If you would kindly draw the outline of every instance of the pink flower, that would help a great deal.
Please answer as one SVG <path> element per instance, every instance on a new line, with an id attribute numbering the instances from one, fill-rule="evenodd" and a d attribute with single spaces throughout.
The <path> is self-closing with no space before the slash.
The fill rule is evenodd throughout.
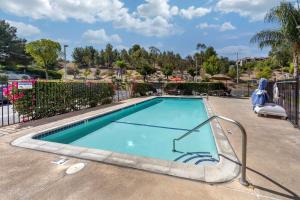
<path id="1" fill-rule="evenodd" d="M 9 95 L 9 91 L 8 88 L 3 88 L 3 95 L 7 97 Z"/>
<path id="2" fill-rule="evenodd" d="M 18 82 L 13 82 L 12 85 L 12 87 L 14 87 L 18 88 Z"/>

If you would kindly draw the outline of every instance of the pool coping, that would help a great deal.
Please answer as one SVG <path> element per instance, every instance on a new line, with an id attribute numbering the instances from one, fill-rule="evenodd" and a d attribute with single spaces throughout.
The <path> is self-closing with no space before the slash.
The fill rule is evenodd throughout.
<path id="1" fill-rule="evenodd" d="M 79 147 L 71 145 L 51 142 L 38 140 L 32 138 L 44 134 L 47 132 L 69 126 L 97 117 L 108 114 L 145 101 L 159 97 L 184 98 L 202 98 L 208 115 L 208 117 L 213 116 L 213 111 L 208 100 L 199 96 L 176 96 L 166 95 L 164 96 L 153 96 L 145 98 L 138 98 L 131 101 L 98 110 L 85 117 L 77 116 L 62 120 L 60 120 L 50 126 L 46 124 L 17 132 L 24 135 L 11 142 L 11 145 L 45 152 L 83 159 L 132 168 L 183 178 L 201 181 L 209 183 L 221 183 L 231 181 L 239 175 L 240 169 L 239 161 L 227 138 L 224 133 L 222 128 L 217 120 L 212 120 L 210 123 L 219 155 L 219 161 L 217 164 L 209 165 L 195 165 L 151 158 L 120 153 L 109 151 L 89 148 Z"/>

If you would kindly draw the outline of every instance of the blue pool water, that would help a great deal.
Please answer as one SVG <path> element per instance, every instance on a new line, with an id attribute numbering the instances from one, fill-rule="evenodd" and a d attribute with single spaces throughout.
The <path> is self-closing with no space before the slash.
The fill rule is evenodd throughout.
<path id="1" fill-rule="evenodd" d="M 71 127 L 56 131 L 48 135 L 41 136 L 37 139 L 48 141 L 104 150 L 166 160 L 175 160 L 181 162 L 192 162 L 197 163 L 200 159 L 210 161 L 218 161 L 218 154 L 211 128 L 209 124 L 194 132 L 176 143 L 176 149 L 182 152 L 172 152 L 172 141 L 196 126 L 201 122 L 208 118 L 202 99 L 168 98 L 156 98 L 106 115 L 105 115 Z"/>

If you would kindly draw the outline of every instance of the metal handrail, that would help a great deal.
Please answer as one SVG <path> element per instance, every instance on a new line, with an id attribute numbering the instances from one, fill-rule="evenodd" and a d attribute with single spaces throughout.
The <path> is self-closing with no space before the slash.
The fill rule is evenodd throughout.
<path id="1" fill-rule="evenodd" d="M 201 93 L 200 96 L 206 96 L 206 97 L 208 101 L 209 97 L 208 93 Z"/>
<path id="2" fill-rule="evenodd" d="M 218 116 L 216 115 L 209 118 L 191 130 L 181 136 L 177 138 L 173 139 L 173 152 L 176 152 L 175 142 L 180 140 L 184 138 L 189 135 L 197 129 L 203 126 L 212 120 L 216 118 L 218 118 L 232 123 L 238 126 L 241 131 L 242 135 L 242 172 L 240 182 L 242 185 L 247 186 L 249 185 L 249 183 L 246 179 L 246 163 L 247 145 L 247 135 L 244 127 L 237 121 L 221 116 Z"/>

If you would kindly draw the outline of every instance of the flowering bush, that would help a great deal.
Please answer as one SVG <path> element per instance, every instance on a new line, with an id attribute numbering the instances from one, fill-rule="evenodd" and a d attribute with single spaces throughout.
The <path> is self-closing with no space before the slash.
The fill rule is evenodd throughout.
<path id="1" fill-rule="evenodd" d="M 21 115 L 28 115 L 28 114 L 33 112 L 33 108 L 35 100 L 34 94 L 33 93 L 31 89 L 27 89 L 25 90 L 19 89 L 19 82 L 16 81 L 9 84 L 8 84 L 6 88 L 3 88 L 3 94 L 10 102 L 10 103 L 14 104 L 14 109 Z M 26 80 L 21 82 L 31 82 L 33 86 L 36 82 L 36 80 Z"/>
<path id="2" fill-rule="evenodd" d="M 68 82 L 60 81 L 38 81 L 33 83 L 33 89 L 19 90 L 16 82 L 12 84 L 6 89 L 4 91 L 8 98 L 14 105 L 15 110 L 21 115 L 26 116 L 32 119 L 38 119 L 82 109 L 112 102 L 114 91 L 112 84 L 95 82 L 77 82 L 73 81 Z"/>

